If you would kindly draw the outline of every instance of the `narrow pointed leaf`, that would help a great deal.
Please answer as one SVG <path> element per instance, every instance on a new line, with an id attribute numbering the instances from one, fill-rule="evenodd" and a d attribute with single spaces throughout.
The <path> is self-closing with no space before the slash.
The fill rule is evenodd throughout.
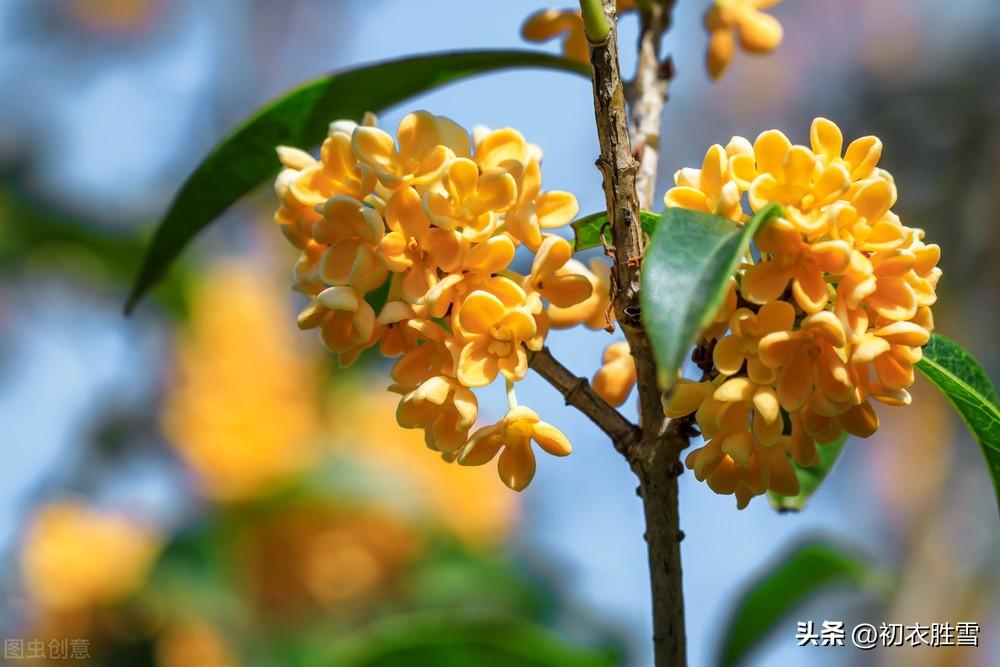
<path id="1" fill-rule="evenodd" d="M 602 211 L 578 219 L 572 223 L 575 235 L 575 245 L 574 250 L 578 252 L 603 245 L 601 235 L 603 230 L 606 239 L 610 240 L 610 232 L 606 229 L 609 222 L 607 211 Z M 644 211 L 640 211 L 640 223 L 646 235 L 652 235 L 661 217 L 655 213 Z"/>
<path id="2" fill-rule="evenodd" d="M 836 586 L 881 592 L 886 589 L 887 577 L 862 557 L 825 540 L 810 540 L 792 549 L 772 568 L 748 587 L 736 604 L 722 637 L 718 662 L 727 667 L 739 664 L 744 661 L 753 649 L 779 626 L 784 630 L 787 626 L 782 622 L 797 608 L 819 594 Z"/>
<path id="3" fill-rule="evenodd" d="M 520 619 L 493 613 L 483 609 L 459 609 L 454 610 L 424 611 L 385 617 L 329 643 L 324 650 L 324 659 L 315 663 L 345 667 L 407 667 L 413 665 L 502 665 L 506 667 L 609 667 L 620 664 L 623 658 L 617 645 L 609 644 L 596 648 L 576 646 L 568 643 L 548 629 Z"/>
<path id="4" fill-rule="evenodd" d="M 940 334 L 934 334 L 923 350 L 923 358 L 915 366 L 942 391 L 959 413 L 979 443 L 994 485 L 1000 508 L 1000 404 L 996 391 L 986 373 L 975 359 L 957 343 Z"/>
<path id="5" fill-rule="evenodd" d="M 643 323 L 652 342 L 658 365 L 661 384 L 667 388 L 674 383 L 687 353 L 716 312 L 724 299 L 727 282 L 737 269 L 756 231 L 763 222 L 782 213 L 779 205 L 771 204 L 764 208 L 742 227 L 723 217 L 681 208 L 669 208 L 664 211 L 647 247 L 642 270 L 641 303 Z"/>
<path id="6" fill-rule="evenodd" d="M 772 491 L 768 491 L 768 497 L 773 507 L 780 511 L 799 511 L 818 489 L 820 485 L 826 478 L 839 457 L 847 441 L 848 437 L 846 432 L 833 442 L 823 444 L 817 443 L 817 448 L 820 460 L 816 465 L 807 467 L 800 466 L 792 462 L 800 487 L 800 493 L 795 496 L 783 496 Z"/>
<path id="7" fill-rule="evenodd" d="M 184 183 L 157 229 L 126 304 L 126 312 L 130 311 L 154 283 L 158 281 L 192 238 L 238 199 L 276 174 L 280 166 L 273 150 L 279 145 L 306 147 L 318 145 L 326 135 L 329 122 L 338 119 L 360 120 L 365 111 L 379 112 L 414 96 L 473 75 L 509 68 L 542 68 L 575 73 L 589 77 L 590 66 L 563 58 L 533 51 L 470 51 L 443 53 L 399 59 L 351 69 L 305 83 L 264 106 L 218 144 Z"/>

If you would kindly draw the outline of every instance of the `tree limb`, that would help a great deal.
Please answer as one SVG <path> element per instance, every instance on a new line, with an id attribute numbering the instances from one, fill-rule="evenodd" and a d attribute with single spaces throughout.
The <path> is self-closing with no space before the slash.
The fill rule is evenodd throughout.
<path id="1" fill-rule="evenodd" d="M 639 47 L 636 74 L 630 91 L 631 113 L 630 136 L 634 154 L 640 163 L 635 186 L 640 206 L 643 210 L 652 210 L 655 191 L 660 145 L 660 132 L 663 108 L 667 97 L 667 89 L 672 72 L 669 61 L 661 61 L 660 42 L 670 24 L 671 12 L 676 0 L 663 0 L 641 4 Z"/>
<path id="2" fill-rule="evenodd" d="M 552 356 L 547 347 L 532 354 L 529 366 L 545 379 L 563 395 L 568 405 L 572 405 L 582 412 L 611 438 L 615 448 L 624 455 L 637 443 L 640 433 L 638 428 L 623 416 L 597 393 L 586 379 L 575 375 Z"/>
<path id="3" fill-rule="evenodd" d="M 681 561 L 677 477 L 683 469 L 679 460 L 681 450 L 689 444 L 680 424 L 671 422 L 663 415 L 656 366 L 649 341 L 642 326 L 639 296 L 639 272 L 644 250 L 644 238 L 639 219 L 639 199 L 636 189 L 640 164 L 633 156 L 618 56 L 615 0 L 603 0 L 605 15 L 611 19 L 607 38 L 598 43 L 591 42 L 595 115 L 601 151 L 597 164 L 602 173 L 615 260 L 612 269 L 612 302 L 636 363 L 642 436 L 638 446 L 625 453 L 640 482 L 639 492 L 643 500 L 653 603 L 653 634 L 656 667 L 686 665 L 686 649 Z M 648 51 L 640 56 L 636 87 L 637 99 L 648 105 L 632 124 L 654 152 L 646 164 L 645 186 L 647 190 L 655 186 L 656 158 L 663 89 L 659 83 L 658 41 L 664 27 L 666 7 L 654 8 L 655 0 L 645 5 L 640 49 Z M 661 96 L 657 107 L 653 94 Z M 648 137 L 658 137 L 652 145 Z M 649 71 L 655 62 L 656 72 Z"/>

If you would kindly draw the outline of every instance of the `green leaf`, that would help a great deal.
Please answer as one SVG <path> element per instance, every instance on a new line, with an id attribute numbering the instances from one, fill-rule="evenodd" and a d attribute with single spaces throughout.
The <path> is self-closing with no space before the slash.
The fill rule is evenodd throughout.
<path id="1" fill-rule="evenodd" d="M 326 135 L 330 121 L 338 119 L 360 120 L 365 111 L 379 112 L 414 96 L 470 76 L 507 68 L 544 68 L 589 76 L 590 66 L 540 52 L 524 51 L 471 51 L 440 53 L 394 60 L 356 68 L 308 82 L 274 100 L 255 113 L 217 145 L 184 183 L 159 226 L 125 306 L 126 313 L 130 311 L 154 283 L 158 281 L 192 238 L 244 194 L 273 177 L 280 170 L 274 148 L 279 145 L 307 147 L 319 144 Z"/>
<path id="2" fill-rule="evenodd" d="M 740 226 L 723 217 L 681 208 L 668 208 L 664 212 L 646 250 L 642 271 L 641 298 L 642 317 L 658 363 L 660 381 L 665 389 L 672 385 L 688 351 L 717 311 L 724 297 L 727 282 L 737 269 L 756 231 L 763 222 L 782 213 L 778 204 L 768 204 L 744 225 Z"/>
<path id="3" fill-rule="evenodd" d="M 621 650 L 613 646 L 596 649 L 571 645 L 543 627 L 511 617 L 472 608 L 419 612 L 384 618 L 340 640 L 335 639 L 330 643 L 327 658 L 321 663 L 341 667 L 408 667 L 412 665 L 458 666 L 473 664 L 486 667 L 608 667 L 622 663 Z"/>
<path id="4" fill-rule="evenodd" d="M 602 211 L 578 219 L 572 223 L 575 234 L 575 245 L 574 250 L 578 252 L 592 248 L 602 246 L 601 234 L 609 222 L 607 211 Z M 640 211 L 640 224 L 647 235 L 652 235 L 660 219 L 659 215 L 646 211 Z"/>
<path id="5" fill-rule="evenodd" d="M 16 220 L 18 224 L 6 224 L 0 236 L 0 281 L 35 271 L 65 275 L 78 283 L 104 290 L 113 289 L 116 297 L 119 290 L 132 279 L 139 265 L 138 261 L 148 240 L 147 228 L 138 231 L 109 228 L 96 221 L 63 213 L 30 198 L 4 182 L 0 182 L 0 220 Z M 187 311 L 187 289 L 192 275 L 191 266 L 185 266 L 152 294 L 171 316 L 183 317 Z"/>
<path id="6" fill-rule="evenodd" d="M 991 475 L 1000 507 L 1000 404 L 996 391 L 986 373 L 974 358 L 957 343 L 939 334 L 934 334 L 923 349 L 923 358 L 915 366 L 942 391 L 959 413 L 979 443 Z"/>
<path id="7" fill-rule="evenodd" d="M 737 665 L 771 632 L 779 627 L 786 628 L 781 622 L 797 607 L 819 593 L 834 586 L 840 586 L 884 592 L 887 585 L 886 577 L 863 558 L 825 540 L 812 540 L 795 547 L 782 557 L 776 565 L 749 586 L 739 599 L 729 619 L 719 651 L 719 663 L 725 666 Z"/>
<path id="8" fill-rule="evenodd" d="M 800 466 L 793 461 L 792 463 L 799 481 L 800 493 L 795 496 L 783 496 L 772 491 L 768 491 L 768 497 L 773 507 L 781 511 L 797 511 L 801 510 L 827 476 L 840 455 L 849 436 L 845 433 L 831 443 L 816 443 L 820 461 L 816 465 L 807 467 Z"/>

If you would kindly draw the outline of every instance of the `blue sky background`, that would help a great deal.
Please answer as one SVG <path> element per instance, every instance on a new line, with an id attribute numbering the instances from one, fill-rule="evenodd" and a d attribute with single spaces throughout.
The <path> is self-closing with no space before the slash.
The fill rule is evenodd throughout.
<path id="1" fill-rule="evenodd" d="M 155 25 L 139 37 L 96 36 L 59 22 L 58 3 L 0 1 L 0 162 L 16 166 L 18 183 L 41 201 L 120 228 L 151 222 L 162 212 L 182 179 L 218 137 L 255 106 L 300 81 L 335 68 L 430 50 L 526 46 L 519 38 L 519 24 L 539 3 L 426 0 L 422 2 L 169 2 L 160 7 Z M 706 3 L 681 0 L 664 47 L 678 66 L 664 120 L 659 198 L 676 168 L 698 165 L 708 145 L 775 127 L 805 143 L 810 119 L 822 113 L 841 123 L 849 137 L 875 130 L 852 102 L 855 92 L 950 79 L 979 48 L 996 61 L 997 5 L 990 0 L 920 1 L 790 0 L 773 12 L 785 22 L 786 42 L 771 59 L 740 57 L 720 84 L 710 84 L 701 66 L 706 39 L 699 22 Z M 11 545 L 31 501 L 53 486 L 80 454 L 90 417 L 106 402 L 142 405 L 155 391 L 165 343 L 148 308 L 130 321 L 120 318 L 120 295 L 88 290 L 40 270 L 29 280 L 0 286 L 0 443 L 6 450 L 0 473 L 0 545 Z M 518 388 L 520 398 L 569 435 L 576 449 L 567 459 L 541 458 L 537 477 L 525 493 L 524 527 L 517 540 L 518 553 L 555 571 L 574 602 L 627 635 L 637 665 L 648 664 L 649 597 L 641 510 L 633 476 L 600 433 L 535 376 Z M 891 430 L 870 442 L 852 442 L 834 474 L 802 515 L 777 515 L 761 498 L 739 513 L 732 498 L 716 496 L 686 473 L 681 479 L 684 569 L 691 665 L 709 664 L 735 595 L 774 558 L 803 536 L 822 534 L 862 549 L 890 568 L 907 561 L 905 511 L 884 506 L 878 491 L 887 469 L 871 452 L 907 430 L 906 419 L 896 419 Z M 405 113 L 421 108 L 452 117 L 463 125 L 514 126 L 545 151 L 543 171 L 546 187 L 574 191 L 585 214 L 603 206 L 590 87 L 584 78 L 521 70 L 483 77 L 424 96 L 380 116 L 380 125 L 393 129 Z M 996 516 L 989 480 L 972 443 L 951 420 L 946 425 L 956 491 L 948 496 L 959 553 L 948 562 L 961 572 L 997 555 Z M 108 499 L 167 516 L 171 510 L 171 473 L 146 461 L 107 487 Z M 977 290 L 981 310 L 966 296 L 945 311 L 957 332 L 961 314 L 979 313 L 970 344 L 996 378 L 997 282 Z M 888 659 L 842 649 L 796 649 L 793 620 L 757 657 L 755 665 L 871 663 Z M 601 332 L 553 332 L 549 345 L 577 373 L 590 375 L 610 337 Z M 800 619 L 853 618 L 865 611 L 856 598 L 837 594 L 797 614 Z M 993 243 L 997 238 L 971 210 L 955 213 L 967 244 Z M 928 199 L 921 178 L 932 178 L 942 162 L 929 162 L 900 184 L 901 198 Z M 1000 654 L 995 637 L 1000 625 L 995 603 L 974 619 L 990 626 L 980 664 Z M 623 70 L 632 72 L 635 18 L 627 18 L 622 26 Z M 947 127 L 923 133 L 929 145 L 947 140 Z M 887 142 L 885 161 L 891 170 L 904 161 Z M 981 104 L 995 110 L 996 98 L 984 83 Z M 217 247 L 224 240 L 211 235 L 195 252 Z M 919 616 L 898 621 L 970 620 Z M 937 222 L 927 228 L 945 235 L 950 227 Z M 487 391 L 500 411 L 500 394 Z M 1000 179 L 987 170 L 986 183 Z"/>

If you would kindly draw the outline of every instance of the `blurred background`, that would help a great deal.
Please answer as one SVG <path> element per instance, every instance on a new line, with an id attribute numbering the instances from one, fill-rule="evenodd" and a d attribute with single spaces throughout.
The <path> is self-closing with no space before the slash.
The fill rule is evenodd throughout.
<path id="1" fill-rule="evenodd" d="M 120 309 L 151 229 L 182 182 L 212 145 L 252 109 L 299 82 L 337 68 L 421 51 L 522 46 L 518 27 L 539 2 L 386 1 L 1 0 L 0 5 L 0 379 L 0 591 L 0 636 L 44 643 L 49 659 L 87 648 L 92 664 L 180 666 L 396 664 L 434 643 L 456 664 L 514 665 L 519 654 L 553 665 L 650 664 L 650 609 L 641 509 L 631 472 L 601 434 L 537 377 L 524 381 L 521 397 L 576 445 L 568 459 L 541 458 L 535 482 L 521 495 L 504 488 L 492 468 L 449 467 L 424 448 L 418 433 L 396 428 L 384 365 L 372 357 L 348 372 L 337 370 L 317 338 L 295 329 L 296 298 L 287 287 L 292 257 L 270 220 L 275 201 L 269 189 L 245 199 L 200 237 L 163 285 L 128 319 Z M 699 165 L 707 145 L 777 127 L 804 144 L 812 117 L 829 116 L 852 138 L 876 133 L 886 145 L 882 164 L 897 178 L 900 216 L 944 248 L 936 327 L 975 354 L 996 382 L 1000 372 L 1000 46 L 1000 5 L 993 0 L 815 0 L 783 3 L 773 11 L 785 27 L 785 41 L 771 58 L 739 57 L 719 85 L 703 71 L 705 0 L 681 0 L 665 44 L 678 69 L 664 116 L 660 194 L 676 168 Z M 821 534 L 870 556 L 898 581 L 888 601 L 838 590 L 799 610 L 752 655 L 753 665 L 820 664 L 996 665 L 1000 659 L 1000 543 L 993 490 L 978 449 L 955 414 L 928 383 L 919 378 L 910 410 L 880 407 L 883 426 L 871 441 L 851 441 L 831 476 L 801 514 L 778 514 L 760 497 L 743 513 L 685 473 L 680 482 L 690 664 L 713 664 L 734 601 L 796 541 Z M 603 207 L 590 88 L 584 79 L 530 71 L 490 75 L 448 87 L 379 117 L 388 129 L 417 107 L 450 116 L 463 125 L 514 126 L 545 149 L 545 185 L 577 194 L 584 214 Z M 876 651 L 795 647 L 795 621 L 980 622 L 980 648 Z M 554 331 L 549 345 L 579 375 L 595 372 L 607 333 Z M 623 68 L 631 72 L 636 18 L 622 20 Z M 503 407 L 499 392 L 487 391 L 482 419 L 492 421 Z"/>

